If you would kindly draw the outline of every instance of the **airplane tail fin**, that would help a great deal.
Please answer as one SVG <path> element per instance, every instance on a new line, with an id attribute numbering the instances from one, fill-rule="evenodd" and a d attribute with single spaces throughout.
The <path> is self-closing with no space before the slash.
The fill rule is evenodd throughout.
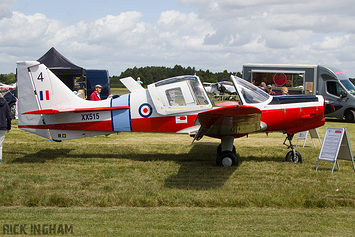
<path id="1" fill-rule="evenodd" d="M 38 124 L 43 124 L 42 120 L 42 116 L 26 115 L 27 116 L 21 115 L 28 111 L 33 111 L 40 110 L 44 107 L 48 107 L 50 104 L 48 103 L 51 96 L 45 87 L 40 84 L 42 83 L 46 84 L 50 83 L 49 80 L 45 80 L 45 78 L 49 78 L 49 73 L 45 70 L 40 70 L 41 66 L 39 62 L 33 61 L 28 61 L 24 62 L 17 62 L 17 79 L 18 101 L 18 126 L 26 126 L 25 130 L 32 132 L 31 126 Z M 48 130 L 42 129 L 35 132 L 37 134 L 47 138 L 51 138 Z"/>
<path id="2" fill-rule="evenodd" d="M 57 109 L 68 108 L 69 103 L 71 107 L 74 102 L 80 100 L 61 80 L 44 65 L 37 62 L 30 62 L 17 62 L 18 68 L 18 76 L 19 102 L 19 112 L 22 113 L 29 111 L 51 109 L 55 108 Z"/>
<path id="3" fill-rule="evenodd" d="M 68 112 L 78 110 L 82 111 L 86 108 L 98 107 L 101 108 L 108 108 L 110 105 L 110 100 L 94 101 L 88 101 L 81 98 L 76 95 L 52 72 L 44 65 L 36 61 L 26 61 L 24 62 L 17 62 L 17 79 L 18 101 L 18 112 L 19 116 L 18 121 L 19 128 L 47 138 L 52 140 L 51 133 L 54 130 L 58 131 L 59 127 L 49 126 L 49 124 L 69 124 L 75 122 L 68 114 L 65 115 L 61 112 Z M 70 139 L 88 136 L 88 133 L 77 135 L 80 132 L 76 132 Z M 59 125 L 60 129 L 68 130 L 69 125 L 65 128 Z M 69 139 L 69 132 L 67 132 L 64 138 Z M 56 137 L 60 136 L 62 141 L 63 140 L 60 134 Z M 57 113 L 62 113 L 59 115 L 54 115 Z"/>

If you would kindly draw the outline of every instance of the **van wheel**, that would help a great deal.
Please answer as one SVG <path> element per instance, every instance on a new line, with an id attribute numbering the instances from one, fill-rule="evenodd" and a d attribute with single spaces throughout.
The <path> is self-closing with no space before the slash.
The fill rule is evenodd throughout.
<path id="1" fill-rule="evenodd" d="M 350 110 L 346 112 L 345 116 L 345 120 L 350 123 L 351 122 L 355 122 L 355 112 L 352 110 Z"/>

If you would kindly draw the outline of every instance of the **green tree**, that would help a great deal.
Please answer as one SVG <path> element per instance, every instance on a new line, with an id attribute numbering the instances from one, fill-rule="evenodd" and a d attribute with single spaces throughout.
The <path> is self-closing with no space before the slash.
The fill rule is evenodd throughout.
<path id="1" fill-rule="evenodd" d="M 10 73 L 8 74 L 0 74 L 0 82 L 5 84 L 9 84 L 17 82 L 16 81 L 16 75 L 14 73 Z"/>
<path id="2" fill-rule="evenodd" d="M 242 77 L 242 73 L 228 72 L 226 69 L 222 72 L 213 73 L 208 70 L 205 71 L 201 69 L 197 71 L 195 67 L 191 67 L 189 66 L 186 68 L 180 65 L 176 65 L 172 68 L 160 67 L 143 67 L 139 68 L 135 67 L 133 68 L 129 68 L 122 72 L 120 76 L 110 76 L 110 83 L 111 87 L 124 87 L 122 83 L 118 80 L 127 77 L 131 77 L 136 80 L 138 76 L 143 83 L 144 87 L 145 86 L 158 81 L 164 79 L 177 76 L 186 75 L 195 75 L 199 76 L 202 82 L 216 82 L 220 81 L 224 78 L 229 79 L 230 75 L 236 75 Z"/>

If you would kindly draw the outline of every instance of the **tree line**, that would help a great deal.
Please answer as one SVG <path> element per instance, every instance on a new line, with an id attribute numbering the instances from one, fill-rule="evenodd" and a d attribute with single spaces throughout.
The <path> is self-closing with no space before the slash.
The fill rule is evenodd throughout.
<path id="1" fill-rule="evenodd" d="M 160 80 L 176 76 L 187 75 L 198 75 L 202 82 L 209 82 L 213 83 L 218 82 L 225 78 L 229 79 L 230 75 L 237 75 L 238 77 L 242 77 L 242 73 L 238 72 L 228 72 L 226 69 L 222 72 L 213 73 L 208 70 L 197 70 L 193 67 L 188 66 L 187 68 L 183 67 L 180 65 L 176 65 L 172 68 L 164 67 L 160 66 L 150 67 L 142 67 L 138 68 L 136 67 L 127 69 L 118 76 L 110 76 L 110 87 L 115 88 L 124 87 L 119 79 L 127 77 L 131 77 L 135 79 L 139 77 L 142 82 L 146 85 L 156 82 Z M 0 74 L 0 83 L 7 84 L 16 83 L 16 76 L 13 72 L 8 74 Z M 352 83 L 355 84 L 355 78 L 349 78 Z"/>
<path id="2" fill-rule="evenodd" d="M 176 65 L 172 68 L 164 67 L 142 67 L 138 68 L 136 67 L 127 69 L 118 76 L 110 76 L 110 86 L 114 88 L 117 87 L 124 87 L 122 83 L 118 80 L 127 77 L 131 77 L 135 79 L 140 78 L 144 85 L 148 85 L 152 83 L 156 82 L 160 80 L 172 77 L 184 75 L 198 75 L 202 82 L 216 82 L 220 81 L 224 78 L 228 78 L 232 75 L 236 75 L 240 77 L 243 75 L 239 72 L 228 72 L 226 69 L 222 72 L 213 73 L 208 70 L 204 71 L 205 70 L 196 70 L 195 67 L 190 67 L 185 68 L 180 65 Z"/>
<path id="3" fill-rule="evenodd" d="M 239 72 L 228 72 L 226 69 L 222 72 L 213 73 L 208 70 L 196 70 L 195 67 L 191 67 L 189 66 L 185 68 L 180 65 L 176 65 L 172 68 L 159 66 L 146 67 L 142 67 L 138 68 L 136 67 L 127 69 L 118 76 L 114 75 L 110 77 L 110 87 L 115 88 L 124 87 L 124 86 L 119 79 L 127 77 L 131 77 L 136 80 L 139 76 L 144 85 L 148 85 L 152 83 L 156 82 L 160 80 L 172 77 L 184 75 L 198 75 L 202 82 L 218 82 L 225 78 L 229 79 L 230 75 L 236 75 L 242 78 L 242 74 Z M 16 82 L 16 76 L 13 72 L 9 74 L 0 74 L 0 83 L 9 84 Z"/>
<path id="4" fill-rule="evenodd" d="M 0 74 L 0 83 L 7 84 L 11 84 L 16 82 L 16 75 L 14 73 L 11 73 L 7 74 Z"/>
<path id="5" fill-rule="evenodd" d="M 237 76 L 242 77 L 242 74 L 238 72 L 228 72 L 226 69 L 222 72 L 213 73 L 208 70 L 196 70 L 195 67 L 190 67 L 185 68 L 180 65 L 176 65 L 172 68 L 164 67 L 160 66 L 150 67 L 142 67 L 138 68 L 136 67 L 127 69 L 118 76 L 110 76 L 110 84 L 111 88 L 124 87 L 124 86 L 119 79 L 127 77 L 131 77 L 135 79 L 140 78 L 144 85 L 148 85 L 152 83 L 156 82 L 160 80 L 172 77 L 184 75 L 195 75 L 199 76 L 202 82 L 216 82 L 220 81 L 224 78 L 229 78 L 232 74 Z M 16 82 L 16 76 L 13 72 L 9 74 L 0 74 L 0 83 L 6 84 L 10 84 Z"/>

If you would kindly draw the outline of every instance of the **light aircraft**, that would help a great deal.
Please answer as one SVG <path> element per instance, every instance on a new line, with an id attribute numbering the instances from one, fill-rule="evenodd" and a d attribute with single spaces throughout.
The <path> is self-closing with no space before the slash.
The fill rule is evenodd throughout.
<path id="1" fill-rule="evenodd" d="M 226 102 L 217 106 L 208 97 L 198 76 L 179 76 L 167 79 L 150 84 L 146 90 L 131 77 L 120 79 L 131 93 L 99 101 L 90 101 L 79 98 L 44 65 L 34 61 L 17 62 L 18 114 L 18 128 L 57 141 L 101 135 L 124 131 L 131 132 L 186 133 L 194 137 L 193 141 L 201 139 L 203 135 L 221 139 L 221 143 L 217 149 L 218 155 L 215 163 L 220 166 L 236 166 L 238 162 L 233 140 L 251 133 L 280 131 L 287 134 L 284 144 L 288 140 L 292 150 L 287 153 L 286 160 L 296 163 L 302 160 L 300 153 L 296 152 L 292 144 L 293 134 L 315 128 L 324 125 L 325 99 L 321 96 L 310 95 L 298 96 L 283 96 L 273 97 L 246 81 L 235 76 L 230 76 L 241 102 Z M 335 108 L 331 105 L 332 113 Z"/>
<path id="2" fill-rule="evenodd" d="M 236 93 L 236 91 L 234 85 L 229 83 L 228 81 L 222 81 L 224 82 L 214 83 L 203 83 L 205 89 L 208 94 L 214 94 L 218 96 L 220 95 L 219 87 L 224 86 L 225 90 L 225 93 L 227 93 L 231 95 Z"/>
<path id="3" fill-rule="evenodd" d="M 16 87 L 13 85 L 8 85 L 1 83 L 0 84 L 0 91 L 7 91 L 12 90 Z"/>

